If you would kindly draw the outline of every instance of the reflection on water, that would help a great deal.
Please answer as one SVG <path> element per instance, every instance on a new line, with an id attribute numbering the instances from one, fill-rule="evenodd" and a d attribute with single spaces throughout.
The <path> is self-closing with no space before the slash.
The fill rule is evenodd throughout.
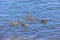
<path id="1" fill-rule="evenodd" d="M 58 0 L 0 0 L 0 40 L 60 40 L 60 1 Z M 44 19 L 48 20 L 47 21 L 46 25 L 43 25 L 43 24 L 39 22 L 35 24 L 29 24 L 29 22 L 27 22 L 26 18 L 25 20 L 27 13 L 28 10 L 30 10 L 31 15 L 35 17 L 33 18 L 37 18 L 41 20 Z M 22 18 L 24 22 L 29 26 L 26 28 L 21 27 L 21 25 L 19 22 L 18 26 L 13 27 L 12 25 L 11 27 L 11 22 L 13 21 L 17 22 L 18 20 L 19 19 Z"/>

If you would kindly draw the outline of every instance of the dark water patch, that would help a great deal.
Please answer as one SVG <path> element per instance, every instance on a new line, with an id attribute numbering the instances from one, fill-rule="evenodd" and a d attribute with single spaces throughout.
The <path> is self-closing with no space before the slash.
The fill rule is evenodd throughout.
<path id="1" fill-rule="evenodd" d="M 43 35 L 39 34 L 40 35 L 36 35 L 32 38 L 38 39 L 43 37 Z"/>
<path id="2" fill-rule="evenodd" d="M 51 8 L 47 8 L 47 10 L 55 10 L 60 9 L 60 7 L 49 7 Z"/>

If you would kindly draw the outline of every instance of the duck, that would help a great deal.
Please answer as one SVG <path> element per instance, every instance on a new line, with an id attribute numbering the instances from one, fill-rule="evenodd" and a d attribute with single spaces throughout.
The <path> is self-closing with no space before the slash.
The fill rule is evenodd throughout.
<path id="1" fill-rule="evenodd" d="M 27 27 L 27 24 L 23 23 L 20 25 L 25 28 Z"/>
<path id="2" fill-rule="evenodd" d="M 28 11 L 27 18 L 27 20 L 32 20 L 33 18 L 34 17 L 30 15 L 30 11 Z"/>
<path id="3" fill-rule="evenodd" d="M 17 26 L 17 22 L 11 22 L 12 26 Z"/>
<path id="4" fill-rule="evenodd" d="M 17 20 L 22 23 L 24 21 L 21 19 Z"/>
<path id="5" fill-rule="evenodd" d="M 27 20 L 30 20 L 30 22 L 33 18 L 33 16 L 29 17 L 27 17 Z"/>
<path id="6" fill-rule="evenodd" d="M 47 20 L 41 20 L 41 23 L 46 24 Z"/>

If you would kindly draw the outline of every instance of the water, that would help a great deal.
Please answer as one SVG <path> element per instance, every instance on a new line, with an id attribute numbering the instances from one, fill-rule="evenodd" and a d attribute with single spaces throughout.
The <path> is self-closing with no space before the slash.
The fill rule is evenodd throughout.
<path id="1" fill-rule="evenodd" d="M 1 40 L 1 37 L 3 40 L 56 40 L 60 40 L 60 1 L 58 0 L 0 0 L 0 40 Z M 47 24 L 45 25 L 44 25 L 41 23 L 40 22 L 35 24 L 28 24 L 28 23 L 25 18 L 26 18 L 27 12 L 29 9 L 32 16 L 33 14 L 34 18 L 39 18 L 40 20 L 45 19 L 47 20 Z M 26 24 L 27 22 L 28 28 L 25 28 L 21 27 L 21 25 L 19 23 L 17 27 L 12 27 L 11 24 L 12 21 L 18 21 L 18 19 L 20 19 L 21 17 Z M 18 35 L 17 36 L 17 38 L 15 39 L 13 39 L 15 36 L 12 35 Z M 11 39 L 11 35 L 12 37 L 12 39 Z"/>

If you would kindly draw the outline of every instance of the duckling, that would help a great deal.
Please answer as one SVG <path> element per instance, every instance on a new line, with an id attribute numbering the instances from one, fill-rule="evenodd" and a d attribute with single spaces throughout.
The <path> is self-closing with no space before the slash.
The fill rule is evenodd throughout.
<path id="1" fill-rule="evenodd" d="M 17 22 L 11 22 L 12 26 L 17 26 Z"/>
<path id="2" fill-rule="evenodd" d="M 27 20 L 32 20 L 33 18 L 33 16 L 29 17 L 27 17 Z"/>
<path id="3" fill-rule="evenodd" d="M 46 24 L 47 20 L 42 20 L 40 21 L 44 24 Z"/>
<path id="4" fill-rule="evenodd" d="M 32 20 L 33 18 L 34 17 L 30 15 L 30 11 L 28 11 L 27 18 L 27 20 Z"/>
<path id="5" fill-rule="evenodd" d="M 27 24 L 23 23 L 21 26 L 25 28 L 27 27 Z"/>
<path id="6" fill-rule="evenodd" d="M 23 20 L 21 19 L 17 20 L 20 22 L 23 22 Z"/>

